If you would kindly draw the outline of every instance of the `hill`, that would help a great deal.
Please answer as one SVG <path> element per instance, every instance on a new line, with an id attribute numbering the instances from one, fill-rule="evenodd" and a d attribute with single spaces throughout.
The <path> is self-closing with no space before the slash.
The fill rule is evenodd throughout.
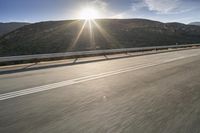
<path id="1" fill-rule="evenodd" d="M 0 38 L 0 56 L 22 55 L 27 54 L 39 54 L 60 52 L 89 50 L 100 49 L 127 48 L 138 47 L 155 46 L 170 45 L 181 44 L 196 43 L 200 43 L 200 26 L 187 25 L 179 23 L 162 23 L 160 22 L 142 19 L 101 19 L 99 20 L 95 20 L 95 22 L 89 22 L 89 21 L 85 23 L 84 20 L 78 20 L 56 21 L 42 22 L 28 25 L 18 29 Z M 85 28 L 83 25 L 85 24 Z"/>
<path id="2" fill-rule="evenodd" d="M 17 22 L 14 22 L 10 23 L 0 23 L 0 36 L 1 36 L 10 32 L 24 26 L 30 24 L 28 23 L 23 23 Z"/>
<path id="3" fill-rule="evenodd" d="M 200 22 L 193 22 L 188 25 L 193 25 L 200 26 Z"/>

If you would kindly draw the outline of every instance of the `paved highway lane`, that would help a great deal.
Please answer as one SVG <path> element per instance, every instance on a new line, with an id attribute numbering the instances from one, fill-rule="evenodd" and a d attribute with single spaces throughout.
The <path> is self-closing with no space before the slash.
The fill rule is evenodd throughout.
<path id="1" fill-rule="evenodd" d="M 119 59 L 106 61 L 90 63 L 71 66 L 54 68 L 48 69 L 36 70 L 34 71 L 17 73 L 4 75 L 0 75 L 0 94 L 23 89 L 49 84 L 67 80 L 99 74 L 112 71 L 116 71 L 120 69 L 123 69 L 131 67 L 135 67 L 140 65 L 145 66 L 152 63 L 155 64 L 162 63 L 166 61 L 171 61 L 183 58 L 187 58 L 187 57 L 200 54 L 200 50 L 198 49 L 192 49 L 194 50 L 189 50 L 174 52 L 165 53 L 152 55 L 136 57 L 132 58 Z"/>
<path id="2" fill-rule="evenodd" d="M 103 133 L 108 132 L 112 133 L 125 132 L 136 132 L 158 133 L 163 132 L 170 133 L 200 133 L 200 111 L 200 50 L 198 49 L 189 50 L 137 57 L 84 64 L 26 72 L 4 75 L 0 76 L 0 91 L 1 95 L 6 94 L 15 95 L 15 97 L 9 97 L 0 101 L 0 132 L 17 133 L 53 132 L 71 132 L 75 133 L 82 132 L 98 132 Z M 49 85 L 45 91 L 33 91 L 33 87 L 44 87 L 44 85 Z M 71 84 L 62 84 L 65 83 L 71 81 Z M 20 92 L 21 95 L 16 95 L 16 92 Z M 55 86 L 55 83 L 61 86 Z"/>

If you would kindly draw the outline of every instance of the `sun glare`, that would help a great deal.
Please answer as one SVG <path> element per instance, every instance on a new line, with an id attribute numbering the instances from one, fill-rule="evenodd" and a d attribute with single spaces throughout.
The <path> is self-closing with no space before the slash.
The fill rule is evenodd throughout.
<path id="1" fill-rule="evenodd" d="M 87 19 L 85 20 L 91 19 L 95 19 L 99 17 L 98 11 L 95 9 L 91 7 L 87 7 L 87 8 L 82 9 L 80 13 L 80 18 L 83 19 Z"/>

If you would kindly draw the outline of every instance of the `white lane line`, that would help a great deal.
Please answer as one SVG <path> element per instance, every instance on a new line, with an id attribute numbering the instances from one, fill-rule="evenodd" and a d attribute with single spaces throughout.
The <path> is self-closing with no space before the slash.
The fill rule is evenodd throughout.
<path id="1" fill-rule="evenodd" d="M 175 59 L 170 59 L 164 62 L 172 62 L 178 60 L 180 60 L 186 58 L 184 55 L 183 57 L 173 58 Z"/>
<path id="2" fill-rule="evenodd" d="M 53 89 L 66 86 L 71 85 L 78 83 L 84 82 L 96 79 L 105 77 L 118 74 L 121 73 L 132 70 L 133 68 L 137 69 L 141 68 L 142 65 L 138 66 L 132 67 L 130 67 L 113 71 L 108 72 L 95 75 L 92 75 L 83 77 L 70 80 L 60 82 L 46 85 L 42 86 L 35 87 L 27 89 L 11 92 L 3 94 L 0 94 L 0 100 L 4 100 L 17 97 L 21 96 L 35 93 L 44 91 Z"/>
<path id="3" fill-rule="evenodd" d="M 116 75 L 123 73 L 124 73 L 141 69 L 154 66 L 160 65 L 162 64 L 171 62 L 182 59 L 194 56 L 197 56 L 197 54 L 193 55 L 187 56 L 181 57 L 180 57 L 168 60 L 158 63 L 151 64 L 141 65 L 136 66 L 132 67 L 129 67 L 113 71 L 103 73 L 94 75 L 87 76 L 79 78 L 68 80 L 56 83 L 40 86 L 26 89 L 12 92 L 4 93 L 5 94 L 0 94 L 0 101 L 13 98 L 22 96 L 30 94 L 32 94 L 40 92 L 54 89 L 58 88 L 75 84 L 84 82 L 89 81 L 106 77 Z"/>
<path id="4" fill-rule="evenodd" d="M 180 60 L 186 58 L 197 56 L 200 54 L 194 54 L 187 56 L 183 56 L 171 59 L 165 61 L 165 63 L 170 62 L 177 61 L 175 60 Z"/>

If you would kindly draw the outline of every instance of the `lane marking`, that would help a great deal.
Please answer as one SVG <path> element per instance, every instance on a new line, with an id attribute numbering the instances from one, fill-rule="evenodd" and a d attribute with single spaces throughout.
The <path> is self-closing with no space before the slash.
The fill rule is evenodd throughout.
<path id="1" fill-rule="evenodd" d="M 62 87 L 76 84 L 93 80 L 102 78 L 111 76 L 116 75 L 123 73 L 124 73 L 141 69 L 155 66 L 160 65 L 166 63 L 172 62 L 178 60 L 195 56 L 197 56 L 200 54 L 195 54 L 188 56 L 184 56 L 168 60 L 164 61 L 162 61 L 159 63 L 150 64 L 142 65 L 142 64 L 137 66 L 124 68 L 123 69 L 119 69 L 114 71 L 107 72 L 99 74 L 87 76 L 79 78 L 68 80 L 51 84 L 35 87 L 22 90 L 10 92 L 2 94 L 0 94 L 0 101 L 1 101 L 5 100 L 22 96 L 36 93 L 41 92 L 58 88 Z"/>

